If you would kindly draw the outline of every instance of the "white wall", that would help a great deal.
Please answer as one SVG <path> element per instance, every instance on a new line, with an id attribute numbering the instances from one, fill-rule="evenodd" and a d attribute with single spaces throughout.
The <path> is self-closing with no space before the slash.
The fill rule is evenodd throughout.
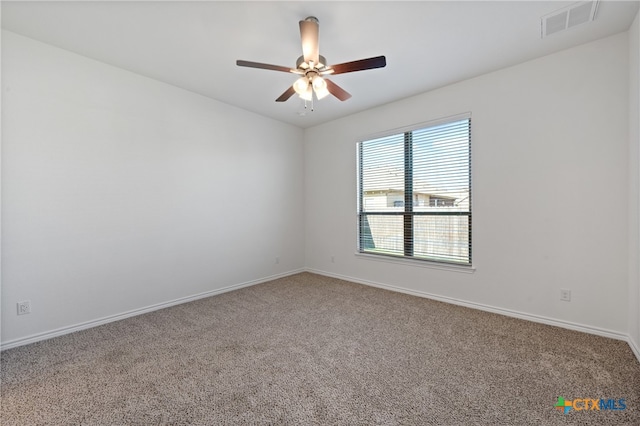
<path id="1" fill-rule="evenodd" d="M 629 197 L 630 201 L 629 220 L 629 331 L 630 343 L 640 361 L 640 201 L 640 86 L 639 82 L 640 76 L 640 13 L 639 13 L 628 33 L 629 39 L 629 135 L 630 147 L 629 156 L 630 172 L 629 176 L 630 186 Z"/>
<path id="2" fill-rule="evenodd" d="M 601 40 L 308 129 L 305 134 L 306 211 L 306 264 L 312 270 L 367 283 L 395 286 L 405 291 L 447 298 L 590 331 L 625 338 L 628 318 L 628 239 L 628 35 L 624 33 Z M 473 208 L 473 253 L 475 272 L 470 274 L 378 261 L 356 256 L 356 141 L 371 134 L 470 111 L 472 115 Z M 560 288 L 572 289 L 572 302 L 559 301 Z"/>
<path id="3" fill-rule="evenodd" d="M 302 130 L 9 32 L 2 32 L 2 233 L 2 343 L 7 347 L 58 330 L 198 294 L 294 271 L 304 267 L 303 160 Z M 16 316 L 16 301 L 31 300 L 32 314 Z"/>
<path id="4" fill-rule="evenodd" d="M 319 272 L 468 303 L 612 335 L 629 334 L 638 349 L 640 340 L 639 223 L 638 110 L 638 18 L 631 31 L 309 129 L 304 131 L 8 32 L 2 31 L 2 345 L 6 347 L 175 300 L 296 271 L 305 265 L 302 247 L 306 246 L 306 267 Z M 355 141 L 373 133 L 469 111 L 473 113 L 474 273 L 469 274 L 370 260 L 354 255 L 356 246 Z M 31 299 L 33 313 L 17 317 L 15 302 Z M 559 302 L 559 287 L 572 289 L 573 302 Z M 239 134 L 250 129 L 257 137 Z"/>

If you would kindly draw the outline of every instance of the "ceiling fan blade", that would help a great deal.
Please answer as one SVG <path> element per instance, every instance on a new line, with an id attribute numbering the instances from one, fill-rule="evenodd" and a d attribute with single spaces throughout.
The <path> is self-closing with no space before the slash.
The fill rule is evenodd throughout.
<path id="1" fill-rule="evenodd" d="M 276 102 L 283 102 L 288 100 L 295 92 L 293 86 L 291 86 L 281 95 L 276 100 Z"/>
<path id="2" fill-rule="evenodd" d="M 327 89 L 330 93 L 341 101 L 345 101 L 350 98 L 351 98 L 352 95 L 347 92 L 339 86 L 331 81 L 330 79 L 324 78 L 324 79 L 327 84 Z"/>
<path id="3" fill-rule="evenodd" d="M 328 68 L 333 70 L 333 75 L 365 70 L 386 67 L 386 60 L 385 56 L 378 56 L 376 57 L 368 58 L 344 63 L 330 66 Z"/>
<path id="4" fill-rule="evenodd" d="M 317 18 L 313 17 L 309 17 L 304 20 L 299 22 L 303 54 L 304 61 L 309 64 L 312 60 L 314 64 L 319 64 L 319 26 Z"/>
<path id="5" fill-rule="evenodd" d="M 237 60 L 236 63 L 238 66 L 255 68 L 271 70 L 277 71 L 288 72 L 292 72 L 296 71 L 290 68 L 282 66 L 268 64 L 248 61 L 241 60 Z"/>

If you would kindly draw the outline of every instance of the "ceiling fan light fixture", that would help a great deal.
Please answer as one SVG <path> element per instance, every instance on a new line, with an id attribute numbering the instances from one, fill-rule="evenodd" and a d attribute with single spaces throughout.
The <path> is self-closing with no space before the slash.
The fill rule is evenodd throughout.
<path id="1" fill-rule="evenodd" d="M 327 85 L 326 81 L 323 78 L 319 76 L 315 76 L 312 81 L 312 83 L 313 89 L 317 91 L 317 90 L 326 89 Z"/>
<path id="2" fill-rule="evenodd" d="M 304 76 L 295 81 L 295 82 L 293 86 L 295 92 L 301 96 L 305 93 L 307 92 L 310 87 L 308 77 Z"/>
<path id="3" fill-rule="evenodd" d="M 316 96 L 319 100 L 324 98 L 325 97 L 330 93 L 327 88 L 327 84 L 325 80 L 321 77 L 317 76 L 313 78 L 312 85 L 313 89 L 315 92 Z"/>
<path id="4" fill-rule="evenodd" d="M 307 88 L 305 92 L 299 93 L 300 98 L 301 98 L 306 101 L 312 101 L 313 95 L 312 85 L 307 85 Z"/>
<path id="5" fill-rule="evenodd" d="M 316 90 L 315 93 L 318 100 L 320 100 L 324 98 L 330 94 L 330 93 L 326 87 L 324 89 L 320 90 Z"/>

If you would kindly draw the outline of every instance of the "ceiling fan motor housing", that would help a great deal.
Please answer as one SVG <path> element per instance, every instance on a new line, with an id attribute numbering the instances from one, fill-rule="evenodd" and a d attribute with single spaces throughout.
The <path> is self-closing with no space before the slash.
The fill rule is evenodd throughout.
<path id="1" fill-rule="evenodd" d="M 304 57 L 300 56 L 296 61 L 296 68 L 298 69 L 305 70 L 309 68 L 309 65 L 304 61 Z M 314 64 L 314 68 L 320 70 L 325 67 L 327 63 L 325 57 L 321 55 L 319 55 L 319 57 L 320 63 L 316 64 Z"/>

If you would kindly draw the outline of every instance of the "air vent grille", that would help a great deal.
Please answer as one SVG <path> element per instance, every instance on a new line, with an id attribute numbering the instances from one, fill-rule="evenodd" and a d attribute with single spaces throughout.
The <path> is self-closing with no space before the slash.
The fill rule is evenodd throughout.
<path id="1" fill-rule="evenodd" d="M 594 20 L 595 18 L 599 1 L 584 1 L 576 3 L 564 8 L 555 11 L 541 18 L 541 34 L 542 38 Z"/>

